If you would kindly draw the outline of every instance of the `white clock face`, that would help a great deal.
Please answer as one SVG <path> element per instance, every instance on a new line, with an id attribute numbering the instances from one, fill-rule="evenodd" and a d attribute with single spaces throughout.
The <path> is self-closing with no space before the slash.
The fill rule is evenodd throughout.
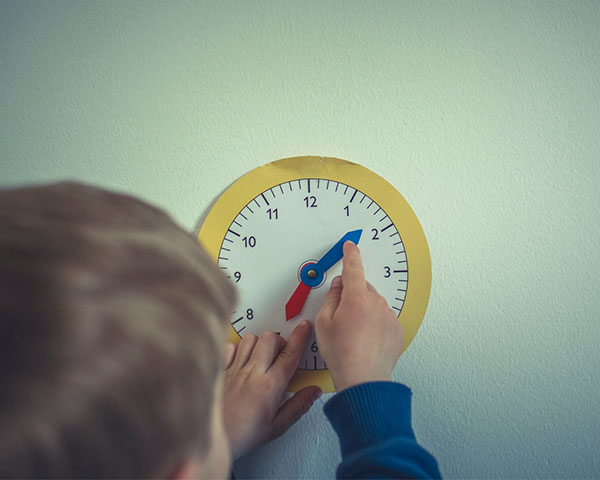
<path id="1" fill-rule="evenodd" d="M 226 233 L 219 253 L 218 264 L 237 286 L 239 298 L 236 310 L 231 317 L 231 325 L 241 337 L 249 333 L 259 335 L 265 330 L 271 330 L 287 338 L 296 325 L 306 319 L 313 321 L 324 301 L 332 279 L 341 274 L 342 260 L 325 272 L 323 281 L 319 286 L 312 288 L 299 315 L 286 321 L 285 306 L 300 282 L 300 268 L 308 262 L 316 262 L 349 231 L 363 229 L 358 245 L 362 255 L 366 278 L 388 302 L 391 308 L 399 315 L 402 309 L 408 288 L 409 273 L 406 252 L 399 232 L 384 210 L 365 194 L 351 186 L 332 180 L 312 178 L 305 178 L 280 184 L 261 193 L 247 204 L 237 215 Z M 327 368 L 318 350 L 314 330 L 299 365 L 299 369 L 316 370 Z"/>

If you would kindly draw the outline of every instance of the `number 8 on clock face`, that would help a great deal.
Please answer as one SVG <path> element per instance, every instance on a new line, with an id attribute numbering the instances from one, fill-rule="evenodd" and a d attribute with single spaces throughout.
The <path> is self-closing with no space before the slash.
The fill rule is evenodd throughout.
<path id="1" fill-rule="evenodd" d="M 405 349 L 415 335 L 424 315 L 430 292 L 431 272 L 429 254 L 423 231 L 413 211 L 404 199 L 388 182 L 364 167 L 334 158 L 314 157 L 297 157 L 271 163 L 250 172 L 237 181 L 223 193 L 206 217 L 199 234 L 199 239 L 224 273 L 237 287 L 239 300 L 231 316 L 230 341 L 238 341 L 248 333 L 259 335 L 266 330 L 271 330 L 287 338 L 298 323 L 304 320 L 313 321 L 323 303 L 332 279 L 342 271 L 341 244 L 348 238 L 358 244 L 362 255 L 366 278 L 387 301 L 405 328 Z M 307 385 L 317 384 L 326 391 L 334 390 L 325 362 L 321 357 L 313 328 L 312 335 L 299 363 L 299 368 L 287 390 L 294 391 Z"/>

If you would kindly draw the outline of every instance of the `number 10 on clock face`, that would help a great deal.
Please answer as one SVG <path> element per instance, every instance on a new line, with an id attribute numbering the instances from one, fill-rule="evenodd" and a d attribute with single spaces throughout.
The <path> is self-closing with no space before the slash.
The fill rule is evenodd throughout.
<path id="1" fill-rule="evenodd" d="M 310 265 L 315 264 L 348 232 L 362 231 L 358 245 L 362 255 L 366 278 L 387 301 L 390 307 L 399 315 L 404 305 L 409 284 L 409 264 L 403 240 L 399 231 L 384 209 L 366 194 L 351 185 L 325 178 L 302 178 L 275 185 L 261 192 L 241 208 L 226 231 L 218 254 L 218 265 L 237 286 L 239 296 L 237 306 L 231 317 L 231 326 L 242 337 L 249 333 L 259 335 L 265 330 L 271 330 L 287 338 L 296 325 L 303 320 L 313 321 L 324 301 L 332 279 L 342 271 L 342 260 L 336 263 L 315 280 L 299 313 L 288 320 L 286 316 L 286 304 L 301 281 L 301 271 L 310 270 Z M 320 354 L 313 327 L 312 334 L 298 367 L 304 370 L 320 370 L 328 368 Z"/>

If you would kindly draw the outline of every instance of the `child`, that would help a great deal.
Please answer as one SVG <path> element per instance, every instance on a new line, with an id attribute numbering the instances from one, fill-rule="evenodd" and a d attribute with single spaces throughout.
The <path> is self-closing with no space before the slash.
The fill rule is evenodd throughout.
<path id="1" fill-rule="evenodd" d="M 228 318 L 235 305 L 235 290 L 191 235 L 182 230 L 163 211 L 128 196 L 74 183 L 66 183 L 0 191 L 0 477 L 107 478 L 227 478 L 231 461 L 287 431 L 309 408 L 322 391 L 315 386 L 302 389 L 280 406 L 285 387 L 296 369 L 310 333 L 309 322 L 298 325 L 287 341 L 272 332 L 245 336 L 239 345 L 225 344 Z M 343 459 L 336 473 L 340 477 L 440 477 L 435 459 L 417 444 L 410 423 L 410 389 L 389 379 L 401 351 L 403 330 L 385 301 L 365 279 L 358 248 L 349 242 L 344 245 L 343 275 L 334 279 L 326 300 L 314 322 L 320 350 L 339 393 L 327 402 L 324 410 L 340 438 Z"/>

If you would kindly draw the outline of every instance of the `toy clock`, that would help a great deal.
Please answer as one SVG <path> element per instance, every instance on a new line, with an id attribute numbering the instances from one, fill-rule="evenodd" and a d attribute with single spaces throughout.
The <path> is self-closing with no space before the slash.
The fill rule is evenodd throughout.
<path id="1" fill-rule="evenodd" d="M 202 225 L 198 238 L 223 271 L 237 287 L 239 298 L 235 311 L 231 315 L 229 340 L 237 343 L 248 333 L 259 335 L 265 330 L 271 330 L 287 338 L 297 324 L 306 319 L 312 322 L 323 303 L 332 279 L 341 273 L 342 243 L 351 239 L 361 250 L 366 278 L 389 303 L 405 330 L 404 349 L 411 343 L 424 317 L 430 293 L 431 273 L 429 250 L 423 230 L 415 214 L 407 202 L 391 184 L 365 167 L 336 158 L 305 156 L 279 160 L 254 169 L 237 180 L 218 198 Z M 318 385 L 326 392 L 333 392 L 333 385 L 326 364 L 320 354 L 313 327 L 311 338 L 301 359 L 298 369 L 287 390 L 293 392 L 307 385 Z"/>

